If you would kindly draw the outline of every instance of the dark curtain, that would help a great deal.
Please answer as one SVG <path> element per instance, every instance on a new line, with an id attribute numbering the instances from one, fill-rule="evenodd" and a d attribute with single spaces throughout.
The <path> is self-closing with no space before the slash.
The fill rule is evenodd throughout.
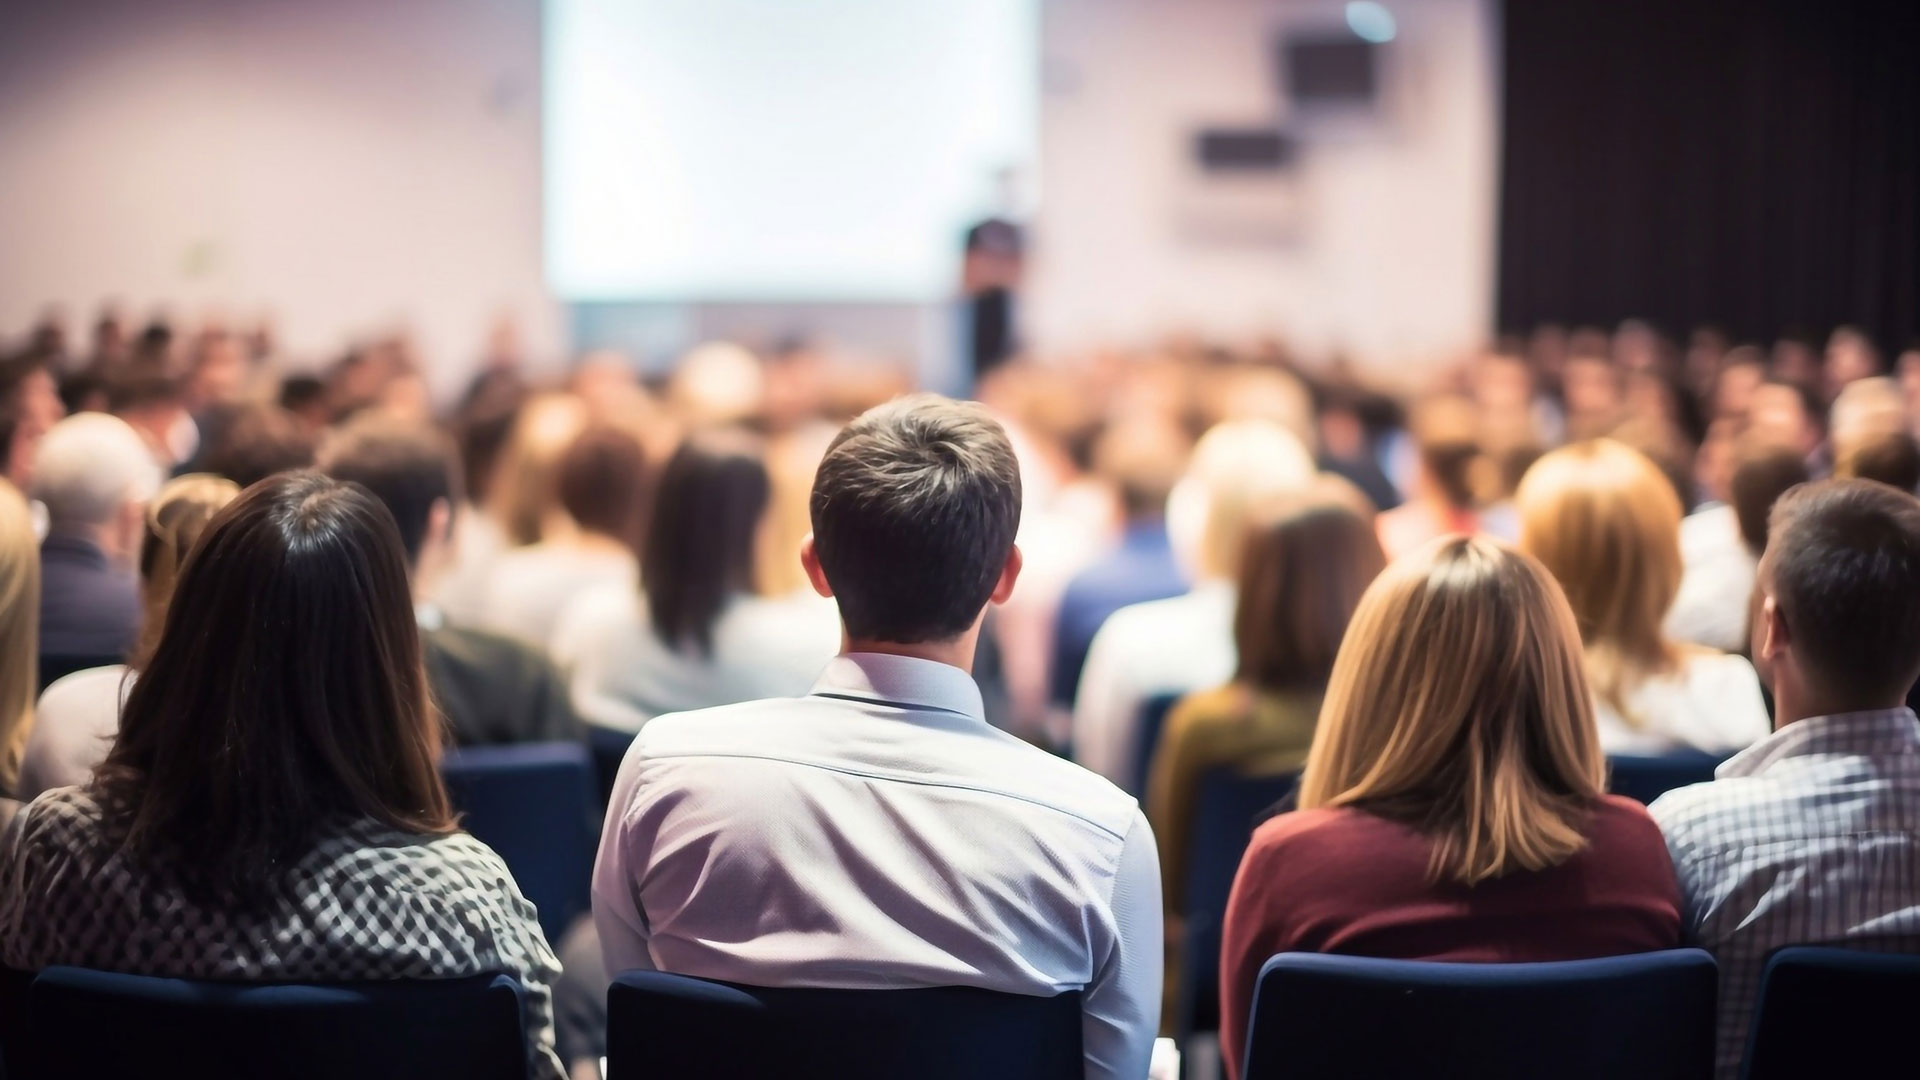
<path id="1" fill-rule="evenodd" d="M 1502 330 L 1524 331 L 1544 322 L 1606 326 L 1640 316 L 1675 334 L 1714 324 L 1741 340 L 1769 341 L 1785 332 L 1823 335 L 1839 324 L 1858 324 L 1890 351 L 1909 345 L 1920 331 L 1920 0 L 1508 0 L 1504 5 L 1504 121 L 1497 314 Z"/>

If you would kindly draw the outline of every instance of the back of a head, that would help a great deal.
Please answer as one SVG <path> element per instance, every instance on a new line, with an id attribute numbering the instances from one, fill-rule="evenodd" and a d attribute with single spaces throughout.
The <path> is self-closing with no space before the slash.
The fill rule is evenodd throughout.
<path id="1" fill-rule="evenodd" d="M 645 452 L 639 440 L 625 429 L 604 423 L 585 429 L 563 455 L 558 466 L 557 489 L 562 507 L 584 531 L 615 538 L 630 546 L 637 546 L 646 493 L 647 471 Z"/>
<path id="2" fill-rule="evenodd" d="M 558 508 L 557 473 L 559 460 L 588 423 L 585 406 L 578 398 L 568 394 L 548 393 L 531 398 L 518 410 L 513 428 L 494 468 L 488 506 L 514 544 L 530 544 L 539 541 L 549 513 Z"/>
<path id="3" fill-rule="evenodd" d="M 919 393 L 870 409 L 848 425 L 832 443 L 817 472 L 811 502 L 815 556 L 834 592 L 847 633 L 854 640 L 910 644 L 951 640 L 967 632 L 978 620 L 1005 569 L 1019 525 L 1021 502 L 1020 474 L 1006 433 L 982 406 Z"/>
<path id="4" fill-rule="evenodd" d="M 658 636 L 672 645 L 706 655 L 712 648 L 712 628 L 730 599 L 753 591 L 758 533 L 769 501 L 770 484 L 760 440 L 733 428 L 697 432 L 683 442 L 662 469 L 651 523 L 641 552 L 641 570 L 651 622 Z"/>
<path id="5" fill-rule="evenodd" d="M 251 405 L 236 409 L 200 461 L 204 471 L 226 477 L 244 488 L 276 473 L 311 467 L 315 462 L 316 440 L 290 412 L 277 406 Z"/>
<path id="6" fill-rule="evenodd" d="M 105 413 L 83 413 L 64 419 L 50 428 L 35 450 L 32 496 L 45 504 L 52 530 L 84 529 L 109 523 L 128 503 L 141 504 L 150 499 L 161 483 L 161 470 L 141 437 L 126 422 Z"/>
<path id="7" fill-rule="evenodd" d="M 0 797 L 13 793 L 18 777 L 22 752 L 30 729 L 37 685 L 38 627 L 40 600 L 40 569 L 39 546 L 27 502 L 13 486 L 0 479 Z"/>
<path id="8" fill-rule="evenodd" d="M 1791 649 L 1810 682 L 1838 701 L 1858 701 L 1861 707 L 1883 707 L 1904 697 L 1920 673 L 1920 499 L 1875 481 L 1852 479 L 1807 484 L 1788 492 L 1772 509 L 1769 543 L 1761 563 L 1760 583 L 1788 628 Z"/>
<path id="9" fill-rule="evenodd" d="M 1920 443 L 1902 429 L 1869 436 L 1851 444 L 1840 455 L 1835 467 L 1835 477 L 1874 480 L 1911 494 L 1920 486 Z"/>
<path id="10" fill-rule="evenodd" d="M 1431 494 L 1453 509 L 1463 511 L 1472 509 L 1478 504 L 1477 473 L 1483 466 L 1483 452 L 1479 441 L 1478 412 L 1471 400 L 1455 396 L 1429 398 L 1417 405 L 1410 422 L 1423 476 Z"/>
<path id="11" fill-rule="evenodd" d="M 1315 480 L 1316 466 L 1304 443 L 1290 431 L 1272 420 L 1245 419 L 1223 422 L 1209 429 L 1196 444 L 1186 469 L 1168 502 L 1169 529 L 1174 545 L 1197 579 L 1231 580 L 1237 575 L 1241 548 L 1252 509 L 1262 502 L 1306 490 Z"/>
<path id="12" fill-rule="evenodd" d="M 1730 484 L 1730 497 L 1743 543 L 1756 557 L 1766 549 L 1768 542 L 1768 522 L 1773 505 L 1790 489 L 1811 479 L 1805 456 L 1798 449 L 1760 440 L 1747 440 L 1737 448 L 1735 466 Z"/>
<path id="13" fill-rule="evenodd" d="M 1525 475 L 1515 496 L 1520 520 L 1520 547 L 1546 565 L 1564 590 L 1592 660 L 1596 663 L 1595 678 L 1603 698 L 1618 699 L 1639 674 L 1665 669 L 1675 657 L 1660 628 L 1677 592 L 1683 571 L 1678 538 L 1682 511 L 1671 483 L 1657 465 L 1641 453 L 1611 439 L 1597 439 L 1564 447 L 1544 455 Z"/>
<path id="14" fill-rule="evenodd" d="M 1417 827 L 1434 839 L 1434 876 L 1469 884 L 1515 872 L 1556 866 L 1583 847 L 1582 821 L 1602 789 L 1604 769 L 1573 615 L 1546 568 L 1529 556 L 1486 539 L 1445 537 L 1391 564 L 1360 599 L 1335 664 L 1301 786 L 1300 808 L 1350 806 Z"/>
<path id="15" fill-rule="evenodd" d="M 450 508 L 458 499 L 459 479 L 454 448 L 449 440 L 436 430 L 390 417 L 371 414 L 353 421 L 330 438 L 320 456 L 320 469 L 337 480 L 361 485 L 384 505 L 393 517 L 410 567 L 417 561 L 427 536 L 434 504 L 443 502 Z"/>
<path id="16" fill-rule="evenodd" d="M 1322 497 L 1300 497 L 1281 501 L 1257 511 L 1247 532 L 1234 626 L 1238 660 L 1237 680 L 1269 692 L 1318 691 L 1325 687 L 1345 630 L 1362 594 L 1386 564 L 1373 523 L 1351 506 Z"/>
<path id="17" fill-rule="evenodd" d="M 169 481 L 149 504 L 139 557 L 139 568 L 142 585 L 142 632 L 130 664 L 136 668 L 142 667 L 158 641 L 181 567 L 195 544 L 219 511 L 239 495 L 241 488 L 231 480 L 210 474 L 188 474 Z"/>
<path id="18" fill-rule="evenodd" d="M 1094 447 L 1094 470 L 1114 488 L 1124 517 L 1130 521 L 1157 520 L 1166 513 L 1169 497 L 1180 479 L 1192 447 L 1189 437 L 1173 423 L 1155 417 L 1118 420 L 1103 431 Z"/>
<path id="19" fill-rule="evenodd" d="M 367 818 L 409 834 L 443 834 L 455 827 L 437 770 L 439 731 L 431 718 L 401 545 L 390 514 L 367 492 L 310 471 L 272 476 L 244 493 L 213 519 L 182 569 L 161 637 L 126 702 L 118 739 L 93 780 L 108 828 L 132 859 L 161 867 L 203 903 L 250 905 L 271 901 L 291 868 L 327 830 Z"/>

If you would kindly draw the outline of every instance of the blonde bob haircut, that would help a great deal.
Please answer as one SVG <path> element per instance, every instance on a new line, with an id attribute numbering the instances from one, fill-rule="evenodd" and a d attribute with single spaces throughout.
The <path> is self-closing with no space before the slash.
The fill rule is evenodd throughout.
<path id="1" fill-rule="evenodd" d="M 1572 608 L 1584 646 L 1587 671 L 1597 697 L 1628 723 L 1638 727 L 1643 723 L 1626 705 L 1627 697 L 1643 678 L 1676 669 L 1681 651 L 1665 637 L 1661 626 L 1678 592 L 1683 568 L 1678 538 L 1683 509 L 1671 481 L 1649 457 L 1617 441 L 1602 438 L 1573 444 L 1543 455 L 1527 472 L 1515 494 L 1520 523 L 1519 547 L 1540 560 L 1559 582 Z"/>
<path id="2" fill-rule="evenodd" d="M 1484 538 L 1443 537 L 1392 563 L 1363 594 L 1336 659 L 1301 784 L 1299 808 L 1350 807 L 1406 824 L 1431 838 L 1433 878 L 1471 885 L 1511 873 L 1557 866 L 1583 848 L 1585 818 L 1601 795 L 1605 772 L 1571 610 L 1545 568 L 1530 556 Z"/>
<path id="3" fill-rule="evenodd" d="M 39 543 L 27 501 L 12 485 L 0 479 L 0 796 L 12 795 L 17 784 L 23 751 L 32 725 L 37 685 L 36 674 L 41 583 Z"/>

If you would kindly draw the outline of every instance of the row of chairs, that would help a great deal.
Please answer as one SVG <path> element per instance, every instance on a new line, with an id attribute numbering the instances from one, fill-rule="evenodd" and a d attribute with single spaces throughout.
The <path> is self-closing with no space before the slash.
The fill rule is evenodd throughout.
<path id="1" fill-rule="evenodd" d="M 1504 1080 L 1551 1076 L 1567 1080 L 1703 1080 L 1713 1072 L 1717 971 L 1711 956 L 1696 949 L 1561 963 L 1478 966 L 1285 953 L 1263 967 L 1253 1006 L 1244 1076 L 1251 1080 L 1317 1080 L 1449 1076 Z M 307 1080 L 328 1078 L 518 1080 L 526 1074 L 521 988 L 506 976 L 341 987 L 224 985 L 53 968 L 0 984 L 0 1076 L 19 1080 L 101 1080 L 156 1075 Z M 629 972 L 609 988 L 609 1080 L 788 1079 L 1067 1080 L 1083 1076 L 1080 994 L 1035 999 L 966 988 L 887 990 L 765 989 L 649 972 Z M 1770 960 L 1743 1076 L 1748 1080 L 1877 1075 L 1912 1054 L 1904 1023 L 1920 993 L 1920 957 L 1790 947 Z"/>

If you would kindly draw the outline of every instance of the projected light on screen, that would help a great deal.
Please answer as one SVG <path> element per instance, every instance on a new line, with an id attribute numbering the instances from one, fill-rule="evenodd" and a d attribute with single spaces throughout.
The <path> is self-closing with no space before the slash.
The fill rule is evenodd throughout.
<path id="1" fill-rule="evenodd" d="M 1038 0 L 548 0 L 545 42 L 545 139 L 546 261 L 549 284 L 564 300 L 932 300 L 954 292 L 963 229 L 994 207 L 996 173 L 1013 166 L 1030 178 L 1038 129 Z"/>

